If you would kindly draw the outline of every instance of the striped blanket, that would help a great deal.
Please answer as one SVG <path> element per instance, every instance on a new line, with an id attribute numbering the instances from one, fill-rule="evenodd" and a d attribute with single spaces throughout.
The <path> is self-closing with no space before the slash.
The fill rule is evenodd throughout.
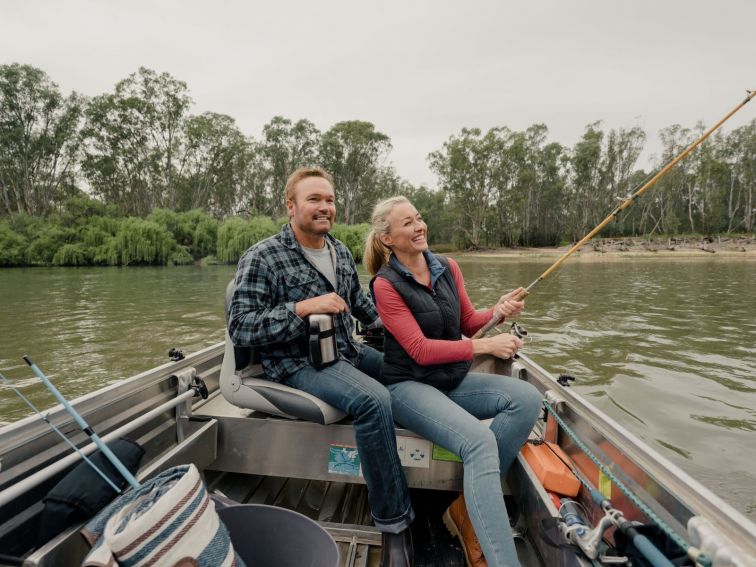
<path id="1" fill-rule="evenodd" d="M 195 465 L 184 465 L 169 469 L 139 487 L 124 494 L 104 509 L 83 528 L 82 534 L 93 547 L 82 565 L 89 567 L 113 567 L 117 565 L 132 567 L 162 566 L 179 567 L 243 567 L 243 563 L 233 550 L 228 532 L 220 521 Z"/>

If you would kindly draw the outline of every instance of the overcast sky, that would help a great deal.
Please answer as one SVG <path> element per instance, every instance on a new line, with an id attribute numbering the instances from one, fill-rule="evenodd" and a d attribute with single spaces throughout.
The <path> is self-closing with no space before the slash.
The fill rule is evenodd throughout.
<path id="1" fill-rule="evenodd" d="M 65 93 L 75 90 L 91 97 L 112 90 L 115 83 L 144 66 L 185 81 L 195 102 L 193 113 L 212 111 L 231 115 L 245 134 L 260 137 L 263 125 L 276 115 L 310 119 L 323 131 L 341 120 L 366 119 L 391 138 L 394 147 L 389 159 L 401 176 L 416 184 L 437 185 L 426 156 L 463 127 L 524 129 L 537 122 L 548 125 L 551 139 L 572 146 L 590 122 L 602 119 L 606 128 L 641 126 L 649 135 L 642 167 L 659 147 L 657 130 L 676 123 L 691 127 L 700 119 L 711 125 L 745 97 L 745 89 L 756 89 L 756 0 L 602 0 L 438 1 L 297 1 L 255 2 L 128 0 L 119 1 L 3 0 L 0 4 L 0 64 L 19 62 L 43 68 Z M 728 132 L 756 117 L 756 103 L 752 103 L 724 127 Z"/>

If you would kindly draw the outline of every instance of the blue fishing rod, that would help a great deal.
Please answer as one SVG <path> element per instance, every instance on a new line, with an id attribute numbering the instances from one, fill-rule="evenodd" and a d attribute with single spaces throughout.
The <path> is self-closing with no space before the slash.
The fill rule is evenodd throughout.
<path id="1" fill-rule="evenodd" d="M 30 408 L 34 412 L 57 434 L 86 462 L 104 481 L 114 489 L 118 495 L 122 492 L 105 473 L 92 461 L 61 431 L 50 421 L 48 416 L 42 413 L 7 377 L 0 373 L 0 378 L 4 384 L 12 389 L 22 401 L 24 401 Z"/>
<path id="2" fill-rule="evenodd" d="M 25 354 L 23 358 L 33 371 L 42 381 L 48 389 L 74 420 L 81 429 L 95 444 L 116 469 L 131 486 L 133 488 L 139 488 L 141 485 L 131 473 L 126 468 L 118 458 L 107 446 L 77 411 L 74 409 L 37 365 Z"/>

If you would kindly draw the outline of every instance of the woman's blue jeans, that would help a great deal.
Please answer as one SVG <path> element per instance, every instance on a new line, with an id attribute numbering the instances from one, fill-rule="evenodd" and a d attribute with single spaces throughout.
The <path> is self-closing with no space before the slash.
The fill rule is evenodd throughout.
<path id="1" fill-rule="evenodd" d="M 446 393 L 428 385 L 414 381 L 406 381 L 390 385 L 394 419 L 403 426 L 460 456 L 464 466 L 463 486 L 468 513 L 489 567 L 519 565 L 501 488 L 501 477 L 513 462 L 539 416 L 541 409 L 541 396 L 536 388 L 524 381 L 509 377 L 470 372 L 458 387 Z M 493 418 L 490 428 L 479 420 Z"/>
<path id="2" fill-rule="evenodd" d="M 368 498 L 374 522 L 382 532 L 398 533 L 409 526 L 414 518 L 414 512 L 410 502 L 409 491 L 397 452 L 395 428 L 389 391 L 376 380 L 380 377 L 384 356 L 374 349 L 363 345 L 357 367 L 343 360 L 319 371 L 309 365 L 288 377 L 287 384 L 317 397 L 352 416 L 357 448 L 368 492 Z"/>

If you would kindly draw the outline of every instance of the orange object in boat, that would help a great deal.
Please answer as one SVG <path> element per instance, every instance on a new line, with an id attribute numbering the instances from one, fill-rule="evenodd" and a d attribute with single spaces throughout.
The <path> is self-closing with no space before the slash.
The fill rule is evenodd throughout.
<path id="1" fill-rule="evenodd" d="M 551 443 L 526 443 L 521 450 L 521 453 L 530 466 L 534 473 L 545 489 L 562 495 L 575 497 L 578 493 L 580 488 L 580 482 L 568 467 L 555 452 L 561 455 L 565 455 L 559 446 Z"/>

